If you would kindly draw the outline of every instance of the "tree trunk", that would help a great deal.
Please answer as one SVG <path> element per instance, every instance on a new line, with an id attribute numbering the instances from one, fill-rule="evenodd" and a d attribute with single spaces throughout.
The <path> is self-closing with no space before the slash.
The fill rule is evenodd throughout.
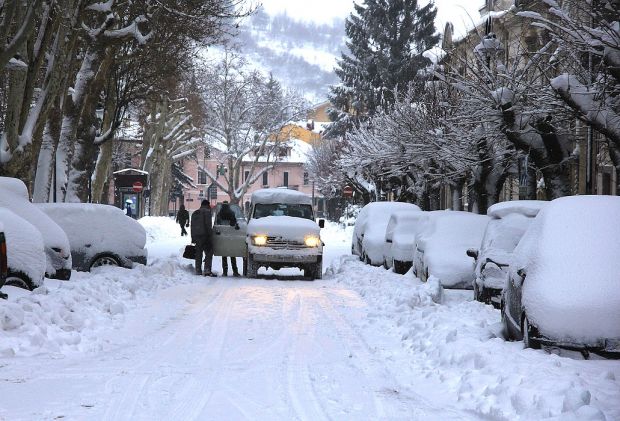
<path id="1" fill-rule="evenodd" d="M 91 47 L 86 52 L 79 71 L 78 71 L 73 88 L 73 93 L 65 98 L 64 116 L 62 122 L 58 147 L 56 153 L 57 170 L 56 185 L 59 201 L 65 201 L 70 165 L 72 161 L 75 150 L 75 141 L 84 105 L 87 95 L 87 89 L 95 77 L 101 61 L 101 53 L 97 48 Z"/>
<path id="2" fill-rule="evenodd" d="M 108 70 L 113 60 L 113 48 L 108 48 L 104 54 L 105 55 L 97 71 L 95 76 L 91 81 L 87 88 L 85 97 L 83 100 L 78 127 L 76 134 L 74 153 L 71 160 L 71 167 L 69 170 L 66 196 L 65 201 L 70 202 L 87 202 L 90 197 L 90 191 L 91 179 L 94 169 L 94 158 L 98 148 L 94 143 L 97 132 L 97 127 L 96 106 L 106 78 Z"/>
<path id="3" fill-rule="evenodd" d="M 33 193 L 33 201 L 39 203 L 52 202 L 56 202 L 58 198 L 51 189 L 54 182 L 53 177 L 56 170 L 55 165 L 54 156 L 56 152 L 57 142 L 60 132 L 61 110 L 61 97 L 56 97 L 53 108 L 49 111 L 47 121 L 43 133 L 41 147 L 39 151 L 35 182 Z"/>
<path id="4" fill-rule="evenodd" d="M 549 121 L 541 119 L 532 125 L 522 116 L 517 117 L 512 107 L 502 111 L 504 122 L 503 131 L 510 142 L 514 144 L 517 149 L 529 154 L 534 164 L 541 172 L 545 182 L 546 198 L 550 200 L 560 197 L 570 195 L 570 180 L 568 160 L 570 154 L 566 146 L 568 142 L 563 141 L 553 125 Z"/>
<path id="5" fill-rule="evenodd" d="M 616 180 L 616 195 L 620 195 L 620 149 L 608 139 L 608 147 L 610 158 L 613 164 L 615 170 Z"/>

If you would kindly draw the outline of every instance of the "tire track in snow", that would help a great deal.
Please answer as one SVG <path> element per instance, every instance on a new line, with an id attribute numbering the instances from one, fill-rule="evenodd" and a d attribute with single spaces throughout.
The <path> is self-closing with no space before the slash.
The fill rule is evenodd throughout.
<path id="1" fill-rule="evenodd" d="M 222 358 L 225 339 L 227 335 L 230 316 L 233 306 L 234 299 L 238 293 L 235 288 L 228 288 L 224 294 L 224 298 L 219 300 L 215 313 L 209 328 L 209 335 L 206 342 L 201 341 L 193 343 L 198 346 L 193 355 L 203 355 L 199 360 L 197 373 L 193 376 L 192 387 L 186 388 L 182 396 L 174 396 L 181 400 L 170 412 L 171 419 L 185 420 L 190 419 L 200 419 L 204 410 L 213 396 L 220 377 L 223 363 Z M 202 345 L 207 345 L 203 349 Z M 214 368 L 210 372 L 209 368 Z"/>
<path id="2" fill-rule="evenodd" d="M 295 312 L 294 323 L 290 329 L 292 341 L 292 346 L 286 362 L 287 392 L 294 411 L 300 420 L 309 420 L 316 421 L 330 419 L 325 409 L 321 404 L 311 380 L 307 360 L 307 352 L 311 350 L 316 336 L 316 315 L 309 312 L 308 304 L 306 304 L 306 289 L 299 289 L 288 293 L 292 296 L 289 302 L 295 303 L 291 310 Z"/>
<path id="3" fill-rule="evenodd" d="M 214 291 L 206 290 L 213 296 L 204 308 L 191 317 L 182 319 L 181 323 L 175 326 L 175 331 L 161 342 L 149 341 L 149 343 L 154 343 L 158 346 L 148 350 L 149 357 L 134 367 L 125 368 L 122 372 L 107 382 L 106 389 L 114 389 L 113 383 L 120 380 L 125 386 L 122 392 L 111 399 L 102 418 L 104 420 L 114 420 L 144 418 L 138 415 L 136 409 L 142 397 L 149 394 L 144 393 L 152 379 L 153 373 L 152 367 L 156 366 L 166 361 L 172 361 L 178 357 L 178 348 L 182 348 L 187 341 L 194 341 L 196 333 L 209 323 L 208 315 L 211 311 L 213 306 L 218 302 L 225 291 L 225 284 L 215 282 L 211 285 L 219 287 Z M 161 330 L 162 335 L 170 330 Z M 123 350 L 130 353 L 134 350 Z M 196 305 L 199 301 L 191 304 Z"/>

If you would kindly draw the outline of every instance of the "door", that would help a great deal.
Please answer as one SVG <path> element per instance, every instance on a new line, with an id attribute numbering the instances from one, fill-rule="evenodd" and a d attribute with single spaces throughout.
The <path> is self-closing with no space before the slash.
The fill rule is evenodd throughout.
<path id="1" fill-rule="evenodd" d="M 243 216 L 241 209 L 236 205 L 230 205 L 231 210 L 236 214 L 238 229 L 231 225 L 229 221 L 222 221 L 219 217 L 220 203 L 215 207 L 215 216 L 213 230 L 213 253 L 215 256 L 246 257 L 246 238 L 247 224 Z"/>

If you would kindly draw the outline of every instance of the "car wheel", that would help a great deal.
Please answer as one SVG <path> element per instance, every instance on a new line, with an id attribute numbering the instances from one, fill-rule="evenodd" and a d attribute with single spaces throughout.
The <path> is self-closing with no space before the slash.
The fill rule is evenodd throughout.
<path id="1" fill-rule="evenodd" d="M 248 262 L 247 258 L 243 258 L 243 262 L 242 273 L 244 277 L 247 277 L 248 275 Z"/>
<path id="2" fill-rule="evenodd" d="M 35 287 L 35 286 L 30 277 L 26 275 L 22 272 L 14 272 L 9 270 L 8 275 L 3 285 L 8 285 L 28 290 L 32 291 Z"/>
<path id="3" fill-rule="evenodd" d="M 247 262 L 246 267 L 247 265 L 246 276 L 249 278 L 256 278 L 258 269 L 259 268 L 257 264 L 254 260 L 251 254 L 247 257 Z"/>
<path id="4" fill-rule="evenodd" d="M 534 337 L 539 336 L 536 328 L 530 325 L 528 318 L 524 315 L 522 323 L 522 331 L 524 346 L 525 348 L 540 349 L 541 345 Z"/>
<path id="5" fill-rule="evenodd" d="M 313 280 L 320 279 L 322 279 L 322 262 L 317 262 L 319 263 L 312 264 L 308 266 L 304 269 L 304 275 L 309 278 Z"/>
<path id="6" fill-rule="evenodd" d="M 398 274 L 404 274 L 403 271 L 403 265 L 400 261 L 396 260 L 393 260 L 393 264 L 394 272 Z"/>
<path id="7" fill-rule="evenodd" d="M 96 267 L 113 266 L 120 266 L 120 261 L 119 263 L 118 259 L 113 256 L 109 255 L 100 255 L 94 259 L 90 267 L 90 271 L 91 270 Z"/>

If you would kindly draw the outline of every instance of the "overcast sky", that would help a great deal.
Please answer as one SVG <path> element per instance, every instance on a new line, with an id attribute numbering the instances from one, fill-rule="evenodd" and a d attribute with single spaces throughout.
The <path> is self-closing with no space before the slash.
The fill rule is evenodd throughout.
<path id="1" fill-rule="evenodd" d="M 353 0 L 260 0 L 268 13 L 273 14 L 286 11 L 288 15 L 303 20 L 310 20 L 318 22 L 328 22 L 335 18 L 346 18 L 352 10 Z M 438 10 L 436 24 L 437 30 L 442 32 L 447 21 L 453 22 L 455 29 L 455 33 L 459 34 L 466 29 L 473 27 L 472 19 L 477 20 L 479 16 L 478 8 L 484 4 L 484 0 L 434 0 Z M 421 0 L 422 5 L 425 0 Z"/>

